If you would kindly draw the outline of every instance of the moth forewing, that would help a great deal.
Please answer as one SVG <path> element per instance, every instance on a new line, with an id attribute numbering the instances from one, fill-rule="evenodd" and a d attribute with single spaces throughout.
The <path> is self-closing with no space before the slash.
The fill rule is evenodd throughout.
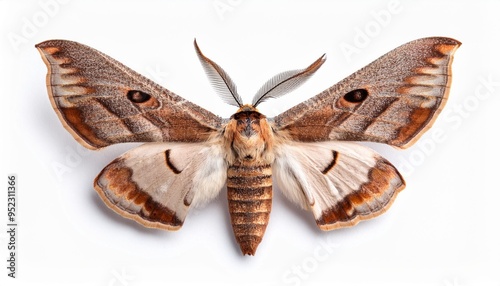
<path id="1" fill-rule="evenodd" d="M 64 126 L 82 146 L 93 149 L 105 147 L 116 143 L 131 142 L 204 142 L 222 127 L 222 118 L 188 101 L 148 79 L 101 52 L 82 44 L 64 40 L 49 40 L 36 45 L 47 67 L 47 88 L 52 105 Z"/>
<path id="2" fill-rule="evenodd" d="M 412 144 L 430 127 L 444 106 L 448 96 L 451 82 L 451 67 L 454 53 L 461 43 L 451 38 L 434 37 L 419 39 L 405 44 L 391 51 L 314 97 L 295 106 L 274 118 L 276 129 L 286 131 L 293 140 L 307 142 L 336 140 L 347 141 L 367 141 L 383 143 L 403 148 Z"/>

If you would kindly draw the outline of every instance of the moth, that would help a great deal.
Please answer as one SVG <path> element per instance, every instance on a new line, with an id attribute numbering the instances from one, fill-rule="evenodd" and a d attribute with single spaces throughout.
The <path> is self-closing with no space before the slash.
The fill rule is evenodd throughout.
<path id="1" fill-rule="evenodd" d="M 266 82 L 257 92 L 251 104 L 244 104 L 231 78 L 221 67 L 202 53 L 195 40 L 195 50 L 211 83 L 224 102 L 235 106 L 238 110 L 229 118 L 222 118 L 162 87 L 101 52 L 79 43 L 63 40 L 49 40 L 36 45 L 48 69 L 47 86 L 50 101 L 62 124 L 80 144 L 91 149 L 99 149 L 115 143 L 130 142 L 148 142 L 121 155 L 104 168 L 94 181 L 95 189 L 106 205 L 119 214 L 147 227 L 178 231 L 182 226 L 190 208 L 205 204 L 217 196 L 226 184 L 231 222 L 236 240 L 244 255 L 254 255 L 267 227 L 271 211 L 273 179 L 288 199 L 304 209 L 311 211 L 320 230 L 329 230 L 356 225 L 360 221 L 375 217 L 385 212 L 405 185 L 404 179 L 391 163 L 369 148 L 353 141 L 366 141 L 383 143 L 402 148 L 410 147 L 433 123 L 447 101 L 451 82 L 451 66 L 454 53 L 461 43 L 451 38 L 431 37 L 412 41 L 393 50 L 317 95 L 272 118 L 265 117 L 256 107 L 266 100 L 279 97 L 298 87 L 320 68 L 327 58 L 323 55 L 306 68 L 279 73 Z"/>

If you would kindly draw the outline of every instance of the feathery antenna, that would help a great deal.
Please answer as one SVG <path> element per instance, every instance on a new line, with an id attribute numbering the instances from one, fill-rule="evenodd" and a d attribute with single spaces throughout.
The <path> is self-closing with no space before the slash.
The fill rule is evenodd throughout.
<path id="1" fill-rule="evenodd" d="M 252 105 L 255 107 L 261 103 L 271 98 L 277 98 L 297 88 L 308 80 L 312 74 L 316 72 L 326 60 L 326 55 L 324 54 L 313 63 L 305 69 L 297 70 L 286 71 L 278 74 L 274 76 L 265 83 L 258 91 L 254 97 Z"/>
<path id="2" fill-rule="evenodd" d="M 235 106 L 240 107 L 244 104 L 240 96 L 238 95 L 236 86 L 232 80 L 226 72 L 218 65 L 203 54 L 200 49 L 195 38 L 194 44 L 197 54 L 204 69 L 210 82 L 215 90 L 225 103 Z"/>

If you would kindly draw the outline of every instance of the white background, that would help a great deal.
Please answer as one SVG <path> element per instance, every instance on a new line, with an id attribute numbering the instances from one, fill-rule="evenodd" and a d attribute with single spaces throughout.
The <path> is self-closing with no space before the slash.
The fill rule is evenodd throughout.
<path id="1" fill-rule="evenodd" d="M 6 285 L 181 285 L 362 285 L 467 285 L 500 286 L 500 226 L 498 172 L 498 123 L 500 119 L 499 1 L 400 1 L 258 1 L 236 0 L 186 1 L 73 1 L 65 0 L 13 1 L 3 0 L 0 4 L 2 102 L 0 115 L 2 132 L 1 173 L 0 217 L 6 222 L 7 174 L 18 174 L 18 279 L 7 278 L 6 263 L 8 238 L 4 229 L 0 234 L 0 285 Z M 242 257 L 230 228 L 225 192 L 204 208 L 191 212 L 182 229 L 173 233 L 147 229 L 112 212 L 99 199 L 92 187 L 95 175 L 114 158 L 135 145 L 127 144 L 109 147 L 100 151 L 86 151 L 78 145 L 60 123 L 48 100 L 45 85 L 46 68 L 33 45 L 44 40 L 62 38 L 84 43 L 104 52 L 184 97 L 221 116 L 229 117 L 235 108 L 223 104 L 211 88 L 196 57 L 192 43 L 195 36 L 205 54 L 225 68 L 238 85 L 240 93 L 248 102 L 263 82 L 280 71 L 306 67 L 326 51 L 328 60 L 309 82 L 298 90 L 278 100 L 270 101 L 259 108 L 270 117 L 321 91 L 399 45 L 425 36 L 449 36 L 464 43 L 457 51 L 453 67 L 454 79 L 448 104 L 431 130 L 412 148 L 401 150 L 370 144 L 400 168 L 408 185 L 385 215 L 352 228 L 328 232 L 318 231 L 311 214 L 296 208 L 276 192 L 270 224 L 255 257 Z"/>

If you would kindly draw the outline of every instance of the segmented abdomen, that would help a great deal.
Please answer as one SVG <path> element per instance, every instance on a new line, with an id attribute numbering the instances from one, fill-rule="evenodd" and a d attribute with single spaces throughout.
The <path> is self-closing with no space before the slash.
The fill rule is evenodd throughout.
<path id="1" fill-rule="evenodd" d="M 228 178 L 227 183 L 229 210 L 233 229 L 235 237 L 244 255 L 254 255 L 257 248 L 262 239 L 269 220 L 272 202 L 272 170 L 270 165 L 254 166 L 249 166 L 233 165 L 228 168 Z"/>

